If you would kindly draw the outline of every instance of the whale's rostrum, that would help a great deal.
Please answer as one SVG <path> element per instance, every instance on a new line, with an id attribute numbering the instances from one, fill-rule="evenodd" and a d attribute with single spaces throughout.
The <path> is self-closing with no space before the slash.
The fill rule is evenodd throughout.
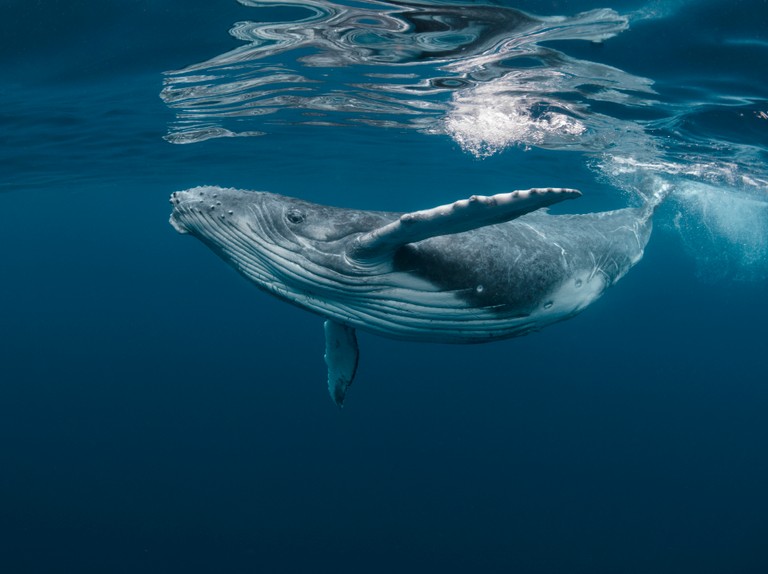
<path id="1" fill-rule="evenodd" d="M 396 339 L 453 343 L 476 343 L 522 335 L 576 314 L 590 304 L 640 260 L 651 231 L 651 206 L 580 215 L 551 215 L 541 208 L 582 195 L 576 189 L 540 188 L 488 196 L 474 196 L 445 205 L 406 214 L 357 210 L 326 206 L 276 194 L 206 186 L 173 193 L 171 223 L 177 231 L 194 235 L 260 288 L 284 300 L 325 317 L 326 351 L 329 391 L 340 406 L 357 370 L 358 354 L 355 332 L 356 328 Z"/>

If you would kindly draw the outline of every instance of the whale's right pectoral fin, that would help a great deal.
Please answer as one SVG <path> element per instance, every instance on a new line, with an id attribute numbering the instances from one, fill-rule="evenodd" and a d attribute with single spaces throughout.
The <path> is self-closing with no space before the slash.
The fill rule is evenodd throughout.
<path id="1" fill-rule="evenodd" d="M 327 319 L 324 324 L 326 347 L 324 356 L 328 371 L 328 387 L 331 397 L 338 406 L 342 407 L 346 392 L 353 380 L 357 369 L 359 353 L 355 329 Z"/>
<path id="2" fill-rule="evenodd" d="M 404 214 L 394 221 L 360 236 L 348 256 L 358 260 L 375 259 L 392 253 L 400 246 L 437 236 L 458 233 L 511 220 L 536 210 L 567 199 L 573 199 L 582 195 L 578 190 L 565 188 L 535 188 L 490 196 L 475 196 L 429 209 Z"/>

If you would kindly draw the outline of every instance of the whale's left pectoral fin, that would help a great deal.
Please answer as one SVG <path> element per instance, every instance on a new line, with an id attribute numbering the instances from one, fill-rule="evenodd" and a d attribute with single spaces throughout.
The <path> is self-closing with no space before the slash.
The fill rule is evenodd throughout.
<path id="1" fill-rule="evenodd" d="M 342 407 L 346 392 L 354 379 L 357 369 L 359 353 L 355 330 L 351 327 L 337 323 L 331 320 L 326 320 L 324 324 L 326 347 L 324 356 L 328 371 L 328 386 L 331 397 L 338 406 Z"/>
<path id="2" fill-rule="evenodd" d="M 375 259 L 392 253 L 401 246 L 433 237 L 458 233 L 511 220 L 541 208 L 546 207 L 564 200 L 581 197 L 579 190 L 564 188 L 534 188 L 489 196 L 474 196 L 448 204 L 424 210 L 404 214 L 394 221 L 359 237 L 349 254 L 352 258 L 360 260 Z"/>

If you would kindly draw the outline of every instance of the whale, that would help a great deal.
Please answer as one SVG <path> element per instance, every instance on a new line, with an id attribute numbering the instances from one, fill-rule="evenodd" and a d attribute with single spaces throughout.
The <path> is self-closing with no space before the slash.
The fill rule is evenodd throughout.
<path id="1" fill-rule="evenodd" d="M 487 196 L 475 195 L 436 207 L 405 213 L 363 210 L 323 205 L 280 194 L 210 186 L 202 186 L 172 193 L 170 223 L 178 232 L 196 237 L 261 290 L 324 318 L 325 356 L 330 396 L 341 407 L 358 368 L 357 329 L 399 340 L 447 343 L 480 343 L 524 335 L 573 316 L 595 301 L 641 259 L 652 229 L 653 205 L 582 214 L 551 214 L 548 207 L 581 196 L 581 191 L 567 188 L 532 188 Z"/>

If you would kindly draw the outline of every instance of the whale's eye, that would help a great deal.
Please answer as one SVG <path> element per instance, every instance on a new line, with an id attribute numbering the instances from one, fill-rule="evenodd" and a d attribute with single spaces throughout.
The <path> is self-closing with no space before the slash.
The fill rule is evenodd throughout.
<path id="1" fill-rule="evenodd" d="M 297 209 L 291 209 L 286 212 L 286 218 L 289 222 L 293 224 L 297 224 L 301 223 L 305 220 L 305 216 L 303 212 Z"/>

